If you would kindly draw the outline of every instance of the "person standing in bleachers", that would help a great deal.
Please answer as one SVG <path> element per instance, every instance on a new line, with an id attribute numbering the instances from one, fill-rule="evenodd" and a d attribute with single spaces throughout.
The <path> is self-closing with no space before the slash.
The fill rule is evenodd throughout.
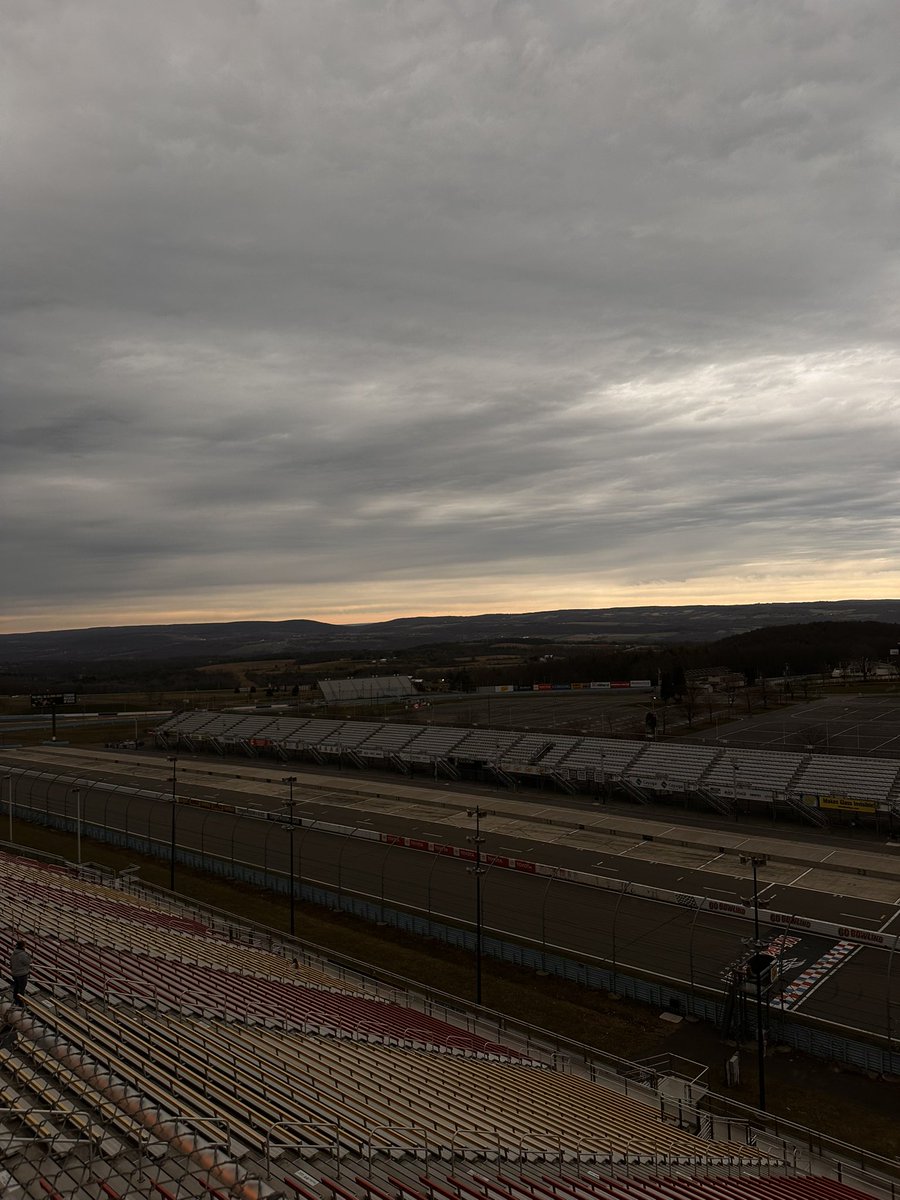
<path id="1" fill-rule="evenodd" d="M 24 996 L 31 968 L 31 957 L 25 947 L 24 942 L 18 940 L 10 957 L 9 967 L 10 971 L 14 1004 L 20 1004 L 24 1002 Z"/>

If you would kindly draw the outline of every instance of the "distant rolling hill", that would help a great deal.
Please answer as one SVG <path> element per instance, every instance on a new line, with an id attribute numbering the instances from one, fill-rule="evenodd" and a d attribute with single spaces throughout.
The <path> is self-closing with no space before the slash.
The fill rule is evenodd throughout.
<path id="1" fill-rule="evenodd" d="M 885 600 L 733 605 L 654 606 L 625 608 L 560 610 L 532 613 L 465 616 L 420 616 L 367 624 L 341 625 L 301 619 L 282 621 L 247 621 L 223 623 L 110 627 L 0 635 L 0 661 L 3 665 L 168 660 L 215 662 L 237 658 L 290 657 L 317 651 L 352 653 L 363 648 L 375 652 L 437 642 L 480 642 L 502 639 L 595 640 L 650 643 L 709 642 L 763 627 L 829 621 L 859 621 L 900 622 L 900 600 Z"/>

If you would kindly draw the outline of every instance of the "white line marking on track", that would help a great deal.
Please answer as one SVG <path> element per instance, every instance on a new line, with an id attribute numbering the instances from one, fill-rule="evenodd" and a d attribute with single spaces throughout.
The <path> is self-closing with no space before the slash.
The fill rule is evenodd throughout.
<path id="1" fill-rule="evenodd" d="M 796 886 L 800 880 L 810 873 L 814 868 L 809 868 L 805 870 L 799 875 L 789 882 L 787 886 Z"/>

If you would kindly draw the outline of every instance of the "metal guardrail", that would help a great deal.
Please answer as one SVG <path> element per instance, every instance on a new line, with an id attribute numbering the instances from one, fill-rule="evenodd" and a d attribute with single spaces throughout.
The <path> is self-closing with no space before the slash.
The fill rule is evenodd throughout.
<path id="1" fill-rule="evenodd" d="M 390 985 L 395 994 L 408 992 L 438 1003 L 454 1016 L 469 1015 L 471 1031 L 478 1022 L 489 1022 L 496 1028 L 499 1041 L 510 1033 L 518 1034 L 526 1044 L 550 1054 L 561 1053 L 599 1071 L 600 1076 L 615 1081 L 629 1095 L 628 1073 L 640 1065 L 491 1009 L 482 1007 L 475 1015 L 471 1006 L 459 998 L 377 967 L 339 954 L 333 955 L 327 948 L 302 942 L 303 947 L 326 962 L 347 967 L 359 979 L 373 979 Z M 896 1190 L 890 1196 L 900 1198 L 900 1163 L 820 1133 L 812 1128 L 793 1123 L 707 1090 L 697 1108 L 698 1113 L 739 1121 L 743 1127 L 788 1140 L 816 1157 L 832 1158 L 844 1171 L 860 1171 L 866 1178 L 871 1174 L 891 1180 Z M 709 1069 L 683 1058 L 684 1071 L 673 1068 L 673 1073 L 691 1082 L 700 1082 Z M 275 929 L 243 923 L 256 929 L 275 944 L 289 945 L 291 940 Z M 214 913 L 220 918 L 230 916 L 211 906 L 197 904 L 198 909 Z M 634 1093 L 646 1098 L 646 1086 L 630 1081 Z M 164 898 L 169 894 L 163 889 L 143 884 L 152 893 Z"/>
<path id="2" fill-rule="evenodd" d="M 887 1031 L 884 1035 L 816 1016 L 772 1010 L 780 1022 L 790 1021 L 790 1025 L 780 1024 L 781 1037 L 793 1046 L 823 1056 L 817 1046 L 823 1036 L 836 1046 L 832 1057 L 892 1074 L 898 1071 L 894 1061 L 899 1059 L 891 1016 L 893 1007 L 886 1001 Z M 662 991 L 684 1004 L 689 1014 L 698 1011 L 707 1017 L 720 1001 L 720 992 L 691 979 L 669 977 L 612 959 L 613 983 L 608 986 L 647 1003 L 665 1005 L 666 1000 L 652 995 L 653 991 Z M 262 945 L 260 935 L 239 928 L 239 923 L 231 913 L 208 917 L 211 923 L 233 941 Z M 373 899 L 344 886 L 330 906 L 349 907 L 354 912 Z M 529 949 L 534 949 L 534 940 L 494 930 L 486 930 L 495 941 L 495 949 L 506 942 Z M 587 969 L 602 972 L 608 970 L 610 960 L 581 954 L 578 959 Z M 391 912 L 392 922 L 400 926 L 402 915 L 425 917 L 425 912 L 394 903 Z M 182 913 L 190 913 L 190 905 L 179 904 L 175 895 L 166 893 L 168 906 Z M 215 861 L 215 856 L 191 855 L 191 866 L 202 871 L 206 860 Z M 236 878 L 245 878 L 246 864 L 230 863 Z M 263 868 L 263 887 L 279 874 Z M 434 921 L 430 909 L 427 917 L 439 938 L 443 925 Z M 45 821 L 44 810 L 28 807 L 35 820 Z M 541 970 L 546 971 L 547 946 L 541 942 Z M 557 959 L 565 959 L 568 953 L 564 948 L 554 947 L 553 952 Z M 364 965 L 356 974 L 357 979 L 373 978 Z M 322 950 L 319 960 L 335 962 L 336 956 Z M 458 1007 L 450 1005 L 451 1020 L 461 1020 Z M 383 921 L 386 915 L 385 903 L 381 900 L 378 919 Z M 460 919 L 456 927 L 470 929 L 471 923 Z M 308 886 L 315 892 L 319 886 L 308 880 Z M 220 859 L 225 868 L 229 867 L 228 859 Z M 887 1048 L 879 1046 L 884 1036 Z M 894 944 L 900 942 L 900 935 L 895 935 Z M 527 1043 L 523 1052 L 530 1053 Z M 289 940 L 281 934 L 281 942 Z M 689 964 L 693 961 L 689 950 Z"/>

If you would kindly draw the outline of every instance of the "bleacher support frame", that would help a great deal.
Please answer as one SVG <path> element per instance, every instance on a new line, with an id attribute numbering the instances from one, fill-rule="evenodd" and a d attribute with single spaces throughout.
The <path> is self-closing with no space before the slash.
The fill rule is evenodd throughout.
<path id="1" fill-rule="evenodd" d="M 694 794 L 708 804 L 712 809 L 725 816 L 734 816 L 736 809 L 736 799 L 733 798 L 729 800 L 719 797 L 703 788 L 698 787 Z"/>
<path id="2" fill-rule="evenodd" d="M 568 794 L 576 794 L 578 791 L 578 786 L 563 776 L 561 772 L 553 771 L 547 777 L 553 781 L 562 791 Z"/>
<path id="3" fill-rule="evenodd" d="M 517 785 L 514 779 L 504 771 L 502 767 L 496 762 L 486 764 L 486 770 L 491 774 L 505 787 L 511 790 L 516 790 Z"/>
<path id="4" fill-rule="evenodd" d="M 646 805 L 652 803 L 652 797 L 644 790 L 632 781 L 623 776 L 618 781 L 625 792 L 638 802 Z"/>
<path id="5" fill-rule="evenodd" d="M 790 810 L 798 813 L 814 826 L 824 829 L 829 823 L 827 818 L 822 814 L 820 810 L 804 803 L 791 793 L 785 793 L 781 800 Z"/>

